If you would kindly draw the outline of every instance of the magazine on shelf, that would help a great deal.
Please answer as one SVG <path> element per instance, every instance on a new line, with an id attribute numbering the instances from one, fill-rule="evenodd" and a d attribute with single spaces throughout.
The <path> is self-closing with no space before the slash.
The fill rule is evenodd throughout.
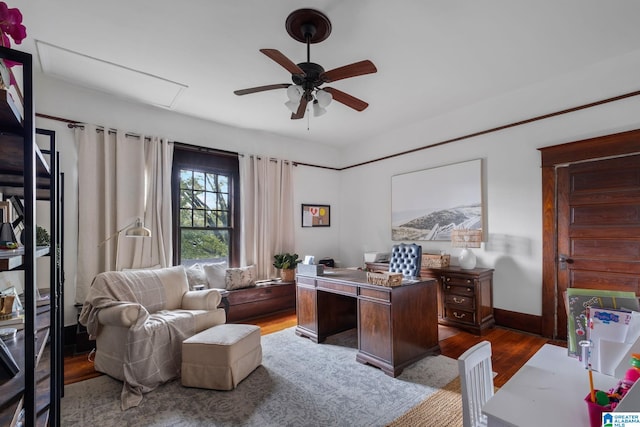
<path id="1" fill-rule="evenodd" d="M 640 306 L 637 298 L 634 292 L 614 291 L 574 288 L 569 288 L 566 292 L 565 302 L 567 307 L 568 326 L 567 324 L 568 355 L 574 357 L 581 357 L 578 343 L 582 340 L 588 339 L 587 333 L 588 323 L 588 307 L 613 309 L 631 312 L 632 311 L 640 311 Z"/>

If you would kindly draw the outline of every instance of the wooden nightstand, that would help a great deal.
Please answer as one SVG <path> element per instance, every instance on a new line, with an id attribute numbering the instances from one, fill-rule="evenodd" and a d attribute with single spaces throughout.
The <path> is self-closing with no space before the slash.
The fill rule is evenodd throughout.
<path id="1" fill-rule="evenodd" d="M 440 283 L 438 299 L 439 299 L 439 324 L 456 327 L 481 336 L 485 330 L 494 326 L 492 285 L 494 269 L 482 268 L 477 268 L 469 270 L 465 270 L 455 266 L 445 268 L 421 270 L 421 277 L 437 277 Z"/>

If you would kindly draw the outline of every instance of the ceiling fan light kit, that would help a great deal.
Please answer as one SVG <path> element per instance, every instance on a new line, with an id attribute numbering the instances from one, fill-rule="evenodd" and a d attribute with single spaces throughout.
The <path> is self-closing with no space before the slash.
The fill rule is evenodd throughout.
<path id="1" fill-rule="evenodd" d="M 290 72 L 293 84 L 285 83 L 268 85 L 233 91 L 238 96 L 270 90 L 286 88 L 289 101 L 284 102 L 288 109 L 292 111 L 291 119 L 300 119 L 304 116 L 310 102 L 315 117 L 326 113 L 326 107 L 334 100 L 357 111 L 362 111 L 368 107 L 367 103 L 353 96 L 334 88 L 321 86 L 326 83 L 344 79 L 377 72 L 375 65 L 369 60 L 361 61 L 327 71 L 320 65 L 310 61 L 310 45 L 324 40 L 331 34 L 331 22 L 323 13 L 313 9 L 300 9 L 291 13 L 286 19 L 285 27 L 289 35 L 295 40 L 307 44 L 307 61 L 296 64 L 276 49 L 260 49 L 261 52 Z"/>
<path id="2" fill-rule="evenodd" d="M 314 100 L 313 104 L 313 111 L 314 117 L 318 117 L 323 115 L 325 114 L 327 110 L 319 104 L 318 100 Z"/>

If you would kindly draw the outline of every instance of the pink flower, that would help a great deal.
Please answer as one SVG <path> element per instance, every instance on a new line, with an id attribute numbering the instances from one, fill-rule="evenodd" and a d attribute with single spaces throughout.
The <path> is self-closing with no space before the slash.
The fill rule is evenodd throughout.
<path id="1" fill-rule="evenodd" d="M 5 3 L 0 1 L 0 32 L 2 36 L 0 42 L 3 47 L 10 47 L 10 41 L 8 35 L 13 39 L 16 44 L 20 44 L 26 36 L 26 28 L 22 23 L 23 16 L 18 8 L 9 8 Z"/>
<path id="2" fill-rule="evenodd" d="M 0 1 L 0 46 L 9 48 L 11 46 L 10 37 L 16 44 L 20 44 L 26 36 L 26 28 L 22 23 L 23 16 L 18 8 L 8 8 L 5 2 Z M 12 67 L 18 63 L 8 60 L 4 60 L 5 65 L 8 67 Z M 15 83 L 14 78 L 12 73 L 11 78 L 11 84 Z"/>

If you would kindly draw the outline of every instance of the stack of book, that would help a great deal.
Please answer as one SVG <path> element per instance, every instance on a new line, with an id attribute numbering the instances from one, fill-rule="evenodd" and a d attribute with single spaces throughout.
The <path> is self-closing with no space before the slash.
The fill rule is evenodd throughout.
<path id="1" fill-rule="evenodd" d="M 24 314 L 15 314 L 10 317 L 2 319 L 0 321 L 0 328 L 15 328 L 18 330 L 24 329 L 25 321 Z"/>

